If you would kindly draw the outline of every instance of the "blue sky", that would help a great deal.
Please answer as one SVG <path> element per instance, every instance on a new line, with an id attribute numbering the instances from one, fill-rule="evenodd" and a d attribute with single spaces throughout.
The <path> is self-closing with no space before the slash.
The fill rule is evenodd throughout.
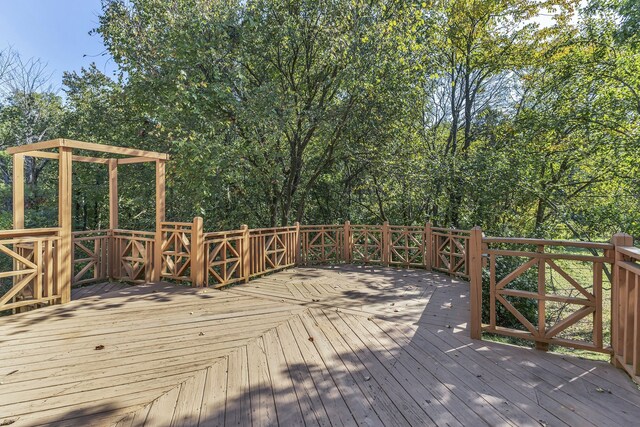
<path id="1" fill-rule="evenodd" d="M 97 27 L 101 6 L 101 0 L 0 0 L 0 50 L 12 46 L 24 59 L 39 58 L 48 64 L 47 69 L 52 75 L 51 85 L 58 90 L 61 86 L 63 71 L 79 70 L 83 66 L 87 66 L 94 61 L 98 68 L 109 75 L 113 73 L 115 65 L 108 55 L 103 55 L 105 48 L 99 35 L 88 35 L 89 31 Z"/>

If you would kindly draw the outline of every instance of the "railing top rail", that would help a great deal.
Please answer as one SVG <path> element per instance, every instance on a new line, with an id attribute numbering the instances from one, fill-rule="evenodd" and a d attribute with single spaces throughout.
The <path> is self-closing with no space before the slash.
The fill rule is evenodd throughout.
<path id="1" fill-rule="evenodd" d="M 432 232 L 433 231 L 450 233 L 449 232 L 453 233 L 466 234 L 470 234 L 472 230 L 467 230 L 451 228 L 439 227 L 431 227 Z"/>
<path id="2" fill-rule="evenodd" d="M 338 229 L 342 230 L 344 228 L 344 224 L 325 224 L 311 225 L 308 224 L 304 225 L 300 225 L 300 229 L 303 230 L 312 230 L 327 229 L 331 230 L 332 229 Z"/>
<path id="3" fill-rule="evenodd" d="M 110 229 L 98 229 L 94 230 L 86 230 L 76 231 L 72 232 L 73 237 L 74 236 L 92 234 L 107 233 L 111 231 Z"/>
<path id="4" fill-rule="evenodd" d="M 552 246 L 573 247 L 597 249 L 601 249 L 606 250 L 615 248 L 612 244 L 608 243 L 588 242 L 582 241 L 560 240 L 539 239 L 533 238 L 521 238 L 499 237 L 483 237 L 483 243 L 491 244 L 502 243 L 511 244 L 534 245 Z"/>
<path id="5" fill-rule="evenodd" d="M 295 226 L 287 226 L 283 227 L 261 228 L 252 229 L 248 229 L 251 234 L 266 234 L 270 233 L 285 232 L 294 231 L 298 228 Z"/>
<path id="6" fill-rule="evenodd" d="M 12 238 L 21 237 L 31 237 L 54 236 L 58 236 L 61 229 L 57 227 L 53 227 L 51 228 L 40 228 L 26 229 L 4 230 L 0 230 L 0 239 Z"/>
<path id="7" fill-rule="evenodd" d="M 154 236 L 156 232 L 150 231 L 129 230 L 127 229 L 112 229 L 111 231 L 114 233 L 126 234 L 137 235 L 143 235 Z"/>
<path id="8" fill-rule="evenodd" d="M 625 255 L 629 256 L 635 260 L 640 260 L 640 248 L 639 248 L 632 246 L 617 246 L 616 249 L 618 251 Z"/>
<path id="9" fill-rule="evenodd" d="M 218 238 L 222 238 L 231 236 L 235 237 L 236 236 L 241 236 L 244 234 L 244 230 L 240 229 L 223 231 L 207 232 L 202 235 L 205 239 Z"/>
<path id="10" fill-rule="evenodd" d="M 193 224 L 193 222 L 188 222 L 170 221 L 163 221 L 162 220 L 161 225 L 174 226 L 192 226 Z"/>

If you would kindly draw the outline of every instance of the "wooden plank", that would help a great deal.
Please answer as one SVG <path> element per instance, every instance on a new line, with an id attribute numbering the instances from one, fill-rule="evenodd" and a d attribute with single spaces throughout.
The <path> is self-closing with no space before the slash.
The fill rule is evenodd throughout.
<path id="1" fill-rule="evenodd" d="M 56 148 L 61 147 L 62 143 L 62 139 L 55 139 L 53 140 L 43 141 L 30 144 L 20 145 L 21 146 L 8 147 L 5 151 L 9 154 L 13 154 L 22 153 L 30 151 L 36 151 L 46 149 Z"/>
<path id="2" fill-rule="evenodd" d="M 13 169 L 12 173 L 13 193 L 12 199 L 13 219 L 13 229 L 23 229 L 24 227 L 24 156 L 20 154 L 13 154 Z"/>
<path id="3" fill-rule="evenodd" d="M 207 378 L 207 369 L 203 369 L 196 372 L 193 377 L 189 378 L 183 382 L 176 403 L 171 426 L 174 427 L 190 427 L 198 424 L 200 417 L 200 411 L 202 404 L 204 392 L 205 382 Z"/>
<path id="4" fill-rule="evenodd" d="M 226 357 L 221 360 L 213 364 L 207 370 L 207 374 L 198 424 L 204 426 L 223 426 L 225 419 L 225 406 L 227 394 L 227 384 L 228 358 Z"/>
<path id="5" fill-rule="evenodd" d="M 154 243 L 154 251 L 152 271 L 151 280 L 156 281 L 156 282 L 161 280 L 162 270 L 162 255 L 163 239 L 162 224 L 165 220 L 165 162 L 162 160 L 156 160 L 156 194 L 155 198 L 156 216 L 156 229 Z"/>
<path id="6" fill-rule="evenodd" d="M 128 158 L 116 159 L 119 165 L 133 164 L 150 162 L 154 162 L 156 159 L 152 157 L 132 157 Z"/>
<path id="7" fill-rule="evenodd" d="M 288 371 L 293 383 L 295 392 L 304 418 L 305 424 L 313 425 L 318 424 L 322 426 L 332 426 L 330 415 L 336 417 L 334 408 L 339 408 L 342 410 L 344 406 L 344 401 L 340 402 L 340 406 L 329 407 L 330 413 L 327 412 L 320 392 L 314 382 L 314 377 L 319 374 L 317 370 L 310 370 L 301 353 L 301 351 L 294 339 L 290 327 L 286 324 L 277 326 L 276 330 L 279 344 L 288 366 Z"/>
<path id="8" fill-rule="evenodd" d="M 242 346 L 229 355 L 229 365 L 227 389 L 226 411 L 225 424 L 230 425 L 246 426 L 251 425 L 251 409 L 250 390 L 248 372 L 247 350 L 246 346 Z"/>
<path id="9" fill-rule="evenodd" d="M 272 329 L 263 335 L 262 337 L 269 375 L 271 382 L 278 423 L 282 425 L 291 426 L 303 426 L 306 424 L 318 424 L 313 416 L 313 412 L 307 404 L 307 399 L 304 399 L 304 391 L 298 391 L 288 367 L 276 330 Z M 304 406 L 304 413 L 308 414 L 307 421 L 303 416 L 303 411 L 300 406 Z M 300 403 L 299 400 L 303 400 L 306 403 Z M 309 418 L 313 419 L 312 423 Z"/>
<path id="10" fill-rule="evenodd" d="M 274 388 L 277 389 L 272 382 L 269 373 L 267 358 L 265 352 L 263 340 L 260 337 L 250 341 L 247 345 L 248 371 L 251 406 L 251 418 L 253 426 L 269 426 L 278 424 L 278 418 L 276 412 L 274 397 Z"/>
<path id="11" fill-rule="evenodd" d="M 59 174 L 58 209 L 58 224 L 60 228 L 60 241 L 58 247 L 58 257 L 59 263 L 57 280 L 59 293 L 61 296 L 61 303 L 68 303 L 71 299 L 72 263 L 72 253 L 73 249 L 72 234 L 72 148 L 60 147 Z"/>

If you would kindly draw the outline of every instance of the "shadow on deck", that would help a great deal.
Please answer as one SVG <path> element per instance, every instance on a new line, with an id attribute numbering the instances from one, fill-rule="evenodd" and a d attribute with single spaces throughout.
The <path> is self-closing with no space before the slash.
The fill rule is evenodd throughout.
<path id="1" fill-rule="evenodd" d="M 14 421 L 13 425 L 277 425 L 497 425 L 598 425 L 634 425 L 640 415 L 640 392 L 624 373 L 604 363 L 467 338 L 468 284 L 442 275 L 420 270 L 344 266 L 291 269 L 222 291 L 178 287 L 166 283 L 123 288 L 61 305 L 0 319 L 0 422 Z"/>

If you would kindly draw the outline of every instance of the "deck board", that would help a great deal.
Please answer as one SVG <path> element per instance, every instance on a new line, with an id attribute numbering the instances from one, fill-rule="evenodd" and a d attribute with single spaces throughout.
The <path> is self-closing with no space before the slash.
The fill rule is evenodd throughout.
<path id="1" fill-rule="evenodd" d="M 120 426 L 197 425 L 279 425 L 288 426 L 373 425 L 506 425 L 518 426 L 537 425 L 633 425 L 640 415 L 640 392 L 625 374 L 609 364 L 490 342 L 470 340 L 466 329 L 469 312 L 468 283 L 433 272 L 374 267 L 338 266 L 287 270 L 223 290 L 193 289 L 164 283 L 131 287 L 103 282 L 74 290 L 74 301 L 66 305 L 49 307 L 0 319 L 0 423 L 13 421 L 12 426 L 55 425 L 116 425 Z"/>

